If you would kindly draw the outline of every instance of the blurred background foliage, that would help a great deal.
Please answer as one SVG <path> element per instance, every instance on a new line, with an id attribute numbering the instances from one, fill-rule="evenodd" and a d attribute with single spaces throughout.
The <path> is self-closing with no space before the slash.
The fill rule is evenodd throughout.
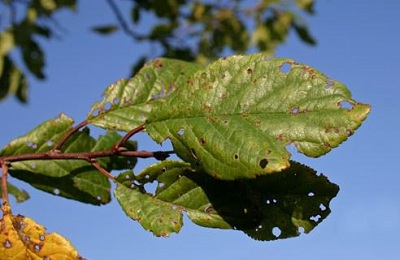
<path id="1" fill-rule="evenodd" d="M 302 42 L 314 46 L 315 40 L 310 33 L 304 18 L 305 16 L 314 14 L 314 0 L 261 0 L 257 1 L 231 0 L 203 1 L 197 0 L 105 0 L 115 17 L 115 23 L 95 25 L 90 29 L 95 33 L 107 36 L 111 36 L 114 32 L 121 31 L 134 41 L 143 44 L 155 44 L 160 53 L 153 53 L 151 57 L 144 55 L 139 57 L 132 66 L 132 74 L 142 67 L 147 60 L 156 56 L 161 56 L 206 64 L 220 56 L 234 53 L 261 52 L 272 55 L 277 46 L 285 42 L 290 32 L 294 31 Z M 23 103 L 28 102 L 29 75 L 41 80 L 47 78 L 44 70 L 46 63 L 46 53 L 42 46 L 44 39 L 58 38 L 63 32 L 63 21 L 57 19 L 57 12 L 64 9 L 75 11 L 79 8 L 79 0 L 0 0 L 0 102 L 10 96 L 14 96 Z"/>

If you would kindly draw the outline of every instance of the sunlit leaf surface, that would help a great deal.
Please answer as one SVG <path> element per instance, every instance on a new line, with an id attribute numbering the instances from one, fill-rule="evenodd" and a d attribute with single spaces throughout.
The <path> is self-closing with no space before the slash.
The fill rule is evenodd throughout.
<path id="1" fill-rule="evenodd" d="M 111 85 L 105 91 L 103 100 L 94 104 L 91 109 L 88 118 L 90 123 L 103 128 L 114 130 L 129 131 L 142 123 L 146 120 L 152 104 L 154 100 L 168 96 L 178 88 L 185 84 L 188 77 L 200 68 L 199 65 L 182 61 L 163 58 L 158 58 L 147 63 L 132 79 L 128 80 L 122 79 Z"/>
<path id="2" fill-rule="evenodd" d="M 204 69 L 199 70 L 187 80 L 185 86 L 179 88 L 168 97 L 158 100 L 147 119 L 146 130 L 155 141 L 162 142 L 166 139 L 171 140 L 178 155 L 186 161 L 191 162 L 193 166 L 198 165 L 212 176 L 223 179 L 252 178 L 262 174 L 280 171 L 288 167 L 290 155 L 285 146 L 293 143 L 300 152 L 308 156 L 317 157 L 325 154 L 352 135 L 366 117 L 370 110 L 370 106 L 356 102 L 351 97 L 350 91 L 342 84 L 325 76 L 316 70 L 288 59 L 268 59 L 263 53 L 245 56 L 233 56 L 218 60 Z"/>

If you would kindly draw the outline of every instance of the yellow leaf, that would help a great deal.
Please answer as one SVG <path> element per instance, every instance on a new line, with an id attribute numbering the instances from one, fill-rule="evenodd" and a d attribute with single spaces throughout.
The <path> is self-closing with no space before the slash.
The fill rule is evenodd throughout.
<path id="1" fill-rule="evenodd" d="M 20 215 L 12 215 L 8 205 L 4 205 L 2 209 L 3 213 L 3 217 L 0 220 L 0 260 L 24 260 L 28 259 L 33 260 L 73 260 L 82 259 L 67 239 L 56 233 L 47 234 L 44 227 L 38 224 L 30 218 Z"/>

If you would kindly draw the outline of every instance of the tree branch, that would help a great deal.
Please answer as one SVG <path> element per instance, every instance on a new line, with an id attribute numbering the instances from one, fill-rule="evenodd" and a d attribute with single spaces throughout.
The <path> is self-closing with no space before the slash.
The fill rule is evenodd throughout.
<path id="1" fill-rule="evenodd" d="M 124 18 L 116 3 L 112 0 L 106 0 L 106 1 L 114 13 L 124 32 L 135 40 L 142 40 L 146 38 L 147 37 L 138 34 L 129 28 L 128 24 Z"/>

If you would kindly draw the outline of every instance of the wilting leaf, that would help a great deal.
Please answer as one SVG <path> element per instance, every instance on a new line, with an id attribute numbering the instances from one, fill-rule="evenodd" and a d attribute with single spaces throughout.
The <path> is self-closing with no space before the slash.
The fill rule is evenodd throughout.
<path id="1" fill-rule="evenodd" d="M 325 176 L 317 175 L 315 171 L 308 167 L 292 161 L 291 167 L 278 174 L 260 176 L 255 179 L 246 179 L 231 181 L 217 180 L 203 172 L 192 169 L 188 163 L 173 161 L 164 161 L 147 168 L 137 176 L 126 174 L 120 177 L 118 187 L 115 192 L 117 199 L 128 216 L 140 222 L 143 227 L 157 235 L 167 235 L 171 232 L 178 232 L 182 224 L 182 210 L 186 211 L 190 219 L 195 223 L 205 227 L 241 230 L 253 238 L 260 240 L 271 240 L 298 236 L 301 230 L 308 233 L 330 214 L 329 203 L 335 197 L 338 191 L 338 186 L 329 182 Z M 146 193 L 146 184 L 157 181 L 158 185 L 155 194 Z M 280 234 L 274 232 L 279 228 Z M 131 185 L 127 185 L 129 180 Z"/>
<path id="2" fill-rule="evenodd" d="M 70 242 L 60 235 L 56 233 L 46 233 L 45 228 L 29 218 L 21 215 L 12 215 L 7 205 L 2 208 L 3 212 L 3 216 L 0 220 L 0 256 L 2 260 L 23 260 L 30 259 L 34 260 L 53 259 L 75 260 L 82 259 L 74 247 L 70 243 Z"/>
<path id="3" fill-rule="evenodd" d="M 88 120 L 91 124 L 111 130 L 129 131 L 142 123 L 146 120 L 154 100 L 168 96 L 179 87 L 185 84 L 187 78 L 199 68 L 199 65 L 182 61 L 162 58 L 151 61 L 144 66 L 135 77 L 129 80 L 122 79 L 108 87 L 104 93 L 104 99 L 100 102 L 94 104 L 88 116 Z"/>
<path id="4" fill-rule="evenodd" d="M 352 135 L 366 117 L 370 110 L 370 106 L 356 102 L 351 97 L 350 91 L 342 84 L 326 77 L 321 73 L 311 68 L 288 59 L 268 59 L 262 54 L 244 56 L 232 56 L 215 62 L 204 69 L 199 70 L 188 79 L 186 85 L 179 88 L 169 96 L 158 100 L 148 117 L 146 130 L 155 141 L 162 142 L 166 139 L 170 139 L 178 155 L 193 166 L 199 166 L 211 175 L 222 179 L 253 178 L 261 174 L 277 172 L 289 167 L 290 154 L 285 147 L 289 144 L 295 144 L 299 152 L 312 157 L 318 157 L 328 152 Z"/>

